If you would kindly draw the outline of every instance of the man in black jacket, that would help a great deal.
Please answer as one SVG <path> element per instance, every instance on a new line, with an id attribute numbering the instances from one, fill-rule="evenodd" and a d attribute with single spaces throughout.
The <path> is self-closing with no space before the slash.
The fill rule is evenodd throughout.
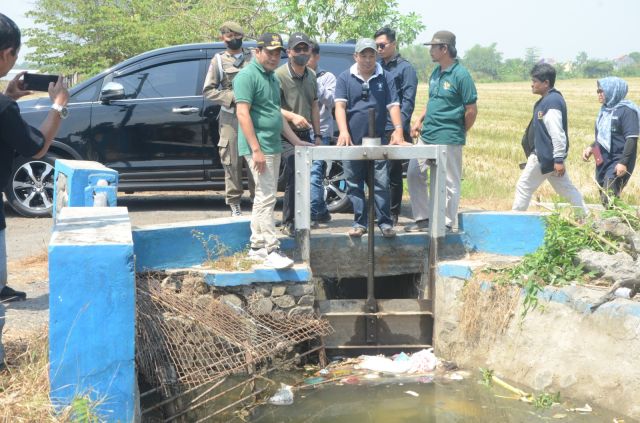
<path id="1" fill-rule="evenodd" d="M 379 62 L 385 72 L 390 73 L 394 79 L 400 105 L 403 135 L 404 141 L 411 142 L 411 119 L 415 106 L 418 81 L 416 72 L 411 63 L 402 57 L 397 50 L 396 31 L 388 27 L 383 27 L 376 32 L 374 37 L 378 54 L 380 58 Z M 389 160 L 389 167 L 390 207 L 393 224 L 397 224 L 401 208 L 403 192 L 403 160 Z M 389 139 L 395 128 L 389 116 L 385 128 L 385 136 Z"/>
<path id="2" fill-rule="evenodd" d="M 9 82 L 4 94 L 0 94 L 0 187 L 6 187 L 9 181 L 14 158 L 17 154 L 29 157 L 40 158 L 46 154 L 60 125 L 61 119 L 65 118 L 67 114 L 66 106 L 69 94 L 61 78 L 55 84 L 50 83 L 48 91 L 52 104 L 51 109 L 41 126 L 39 130 L 26 124 L 21 117 L 19 108 L 15 100 L 32 92 L 26 90 L 20 78 L 25 74 L 22 72 Z M 6 76 L 15 64 L 21 44 L 21 36 L 19 28 L 11 19 L 0 13 L 0 77 Z M 4 302 L 26 299 L 26 293 L 13 290 L 7 286 L 7 269 L 5 231 L 6 226 L 3 203 L 0 209 L 0 370 L 4 365 L 4 352 L 1 340 L 2 327 L 4 323 Z"/>
<path id="3" fill-rule="evenodd" d="M 534 105 L 532 122 L 528 131 L 533 131 L 534 149 L 529 156 L 525 167 L 517 183 L 514 202 L 512 207 L 513 211 L 527 211 L 532 195 L 543 182 L 547 179 L 558 194 L 564 197 L 581 213 L 587 214 L 588 210 L 581 194 L 575 187 L 566 172 L 565 161 L 569 147 L 567 113 L 566 103 L 560 92 L 554 88 L 556 76 L 556 71 L 549 63 L 539 63 L 531 70 L 532 92 L 542 97 Z"/>

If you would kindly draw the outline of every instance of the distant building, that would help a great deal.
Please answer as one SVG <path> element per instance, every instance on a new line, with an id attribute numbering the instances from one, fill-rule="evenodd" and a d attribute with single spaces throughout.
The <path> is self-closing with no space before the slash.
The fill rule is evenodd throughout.
<path id="1" fill-rule="evenodd" d="M 631 56 L 627 55 L 624 55 L 617 58 L 613 59 L 613 66 L 615 70 L 618 70 L 628 66 L 634 65 L 635 61 Z"/>
<path id="2" fill-rule="evenodd" d="M 556 59 L 552 58 L 540 58 L 538 62 L 539 63 L 545 63 L 551 65 L 555 67 L 557 64 L 557 63 Z"/>

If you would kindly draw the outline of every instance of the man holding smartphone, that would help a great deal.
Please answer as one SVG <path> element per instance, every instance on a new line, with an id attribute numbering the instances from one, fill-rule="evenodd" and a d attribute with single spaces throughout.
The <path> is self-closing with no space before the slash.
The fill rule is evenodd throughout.
<path id="1" fill-rule="evenodd" d="M 32 93 L 25 89 L 24 83 L 21 79 L 26 72 L 21 72 L 14 79 L 10 81 L 4 93 L 0 95 L 0 187 L 5 187 L 9 182 L 14 158 L 17 154 L 39 158 L 46 154 L 60 125 L 61 119 L 67 116 L 66 106 L 69 96 L 66 86 L 60 77 L 56 83 L 50 83 L 48 89 L 49 96 L 52 102 L 51 109 L 39 129 L 30 126 L 21 118 L 19 108 L 15 100 Z M 6 76 L 16 63 L 21 43 L 21 33 L 15 22 L 0 12 L 0 77 Z M 3 211 L 4 207 L 0 207 L 0 369 L 4 368 L 4 352 L 1 340 L 2 328 L 4 324 L 4 302 L 26 299 L 26 293 L 13 290 L 7 286 L 7 262 L 5 232 L 6 224 Z"/>

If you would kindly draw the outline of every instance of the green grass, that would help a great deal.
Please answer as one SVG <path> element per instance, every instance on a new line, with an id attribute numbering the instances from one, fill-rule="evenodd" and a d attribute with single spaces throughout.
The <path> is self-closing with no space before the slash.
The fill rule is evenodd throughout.
<path id="1" fill-rule="evenodd" d="M 526 160 L 520 144 L 523 132 L 531 117 L 533 104 L 539 97 L 532 94 L 529 81 L 505 83 L 477 83 L 478 97 L 478 116 L 475 124 L 469 134 L 463 156 L 462 207 L 498 210 L 510 209 L 513 198 L 514 188 L 521 171 L 517 164 Z M 594 140 L 594 123 L 600 106 L 596 96 L 596 79 L 558 80 L 555 87 L 563 93 L 568 107 L 570 148 L 567 166 L 569 176 L 588 202 L 599 203 L 598 191 L 594 179 L 594 161 L 584 163 L 581 158 L 582 150 Z M 640 204 L 640 181 L 635 174 L 621 195 L 624 201 L 634 205 Z M 534 200 L 552 203 L 559 199 L 549 184 L 545 183 L 536 192 Z M 420 84 L 418 91 L 414 116 L 422 115 L 427 101 L 427 84 Z M 640 78 L 626 78 L 629 85 L 628 99 L 640 104 Z"/>

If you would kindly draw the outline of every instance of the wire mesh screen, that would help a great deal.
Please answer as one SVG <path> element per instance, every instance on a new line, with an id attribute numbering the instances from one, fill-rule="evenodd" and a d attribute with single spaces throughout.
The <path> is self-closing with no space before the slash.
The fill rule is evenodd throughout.
<path id="1" fill-rule="evenodd" d="M 248 305 L 244 308 L 228 304 L 213 297 L 196 296 L 161 287 L 159 275 L 147 274 L 137 276 L 137 320 L 136 359 L 139 370 L 147 381 L 168 395 L 175 392 L 175 386 L 187 388 L 201 385 L 229 374 L 245 371 L 248 367 L 259 363 L 302 342 L 330 334 L 332 330 L 328 322 L 315 316 L 303 315 L 289 316 L 281 310 L 259 315 L 259 308 L 254 306 L 260 297 L 256 296 L 247 299 Z"/>

